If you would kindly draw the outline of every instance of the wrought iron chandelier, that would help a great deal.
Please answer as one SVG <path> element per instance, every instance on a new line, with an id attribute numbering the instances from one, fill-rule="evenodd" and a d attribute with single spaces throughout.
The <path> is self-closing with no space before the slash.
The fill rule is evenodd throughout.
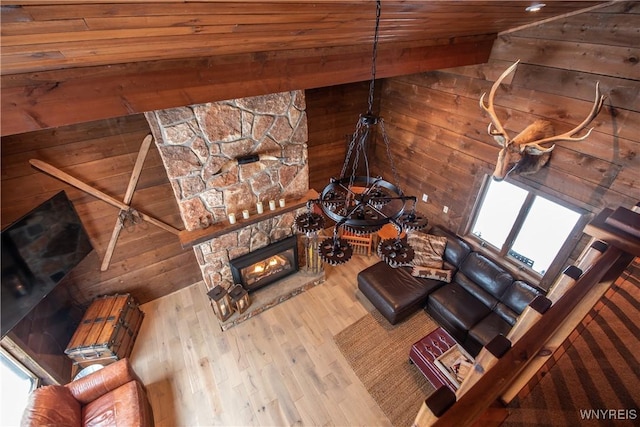
<path id="1" fill-rule="evenodd" d="M 296 227 L 300 232 L 311 233 L 324 229 L 325 219 L 321 214 L 313 211 L 313 206 L 317 205 L 327 217 L 335 222 L 333 236 L 325 239 L 319 243 L 319 254 L 323 261 L 333 265 L 345 263 L 350 259 L 353 253 L 353 248 L 347 240 L 340 236 L 339 229 L 360 235 L 375 233 L 387 224 L 392 224 L 397 231 L 397 237 L 382 240 L 377 247 L 377 254 L 390 265 L 396 266 L 408 263 L 414 258 L 414 251 L 402 236 L 402 232 L 427 227 L 427 218 L 416 212 L 416 197 L 404 195 L 398 184 L 399 180 L 396 168 L 393 161 L 383 119 L 373 114 L 374 92 L 376 72 L 376 61 L 381 9 L 381 1 L 377 0 L 371 74 L 368 98 L 368 111 L 360 116 L 353 134 L 350 140 L 339 178 L 331 178 L 330 182 L 322 191 L 318 199 L 310 200 L 307 204 L 307 212 L 297 216 L 295 222 Z M 378 128 L 384 142 L 387 156 L 396 185 L 380 177 L 370 177 L 369 166 L 367 151 L 377 133 Z"/>

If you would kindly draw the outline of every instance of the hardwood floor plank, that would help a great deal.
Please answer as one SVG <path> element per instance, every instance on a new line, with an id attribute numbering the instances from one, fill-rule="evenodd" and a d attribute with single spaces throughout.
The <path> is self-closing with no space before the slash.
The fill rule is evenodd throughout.
<path id="1" fill-rule="evenodd" d="M 335 344 L 333 336 L 366 314 L 369 307 L 361 302 L 357 294 L 356 276 L 359 271 L 376 262 L 377 258 L 356 256 L 347 264 L 337 267 L 327 267 L 325 282 L 226 331 L 222 331 L 208 300 L 204 283 L 200 282 L 171 294 L 142 305 L 145 316 L 131 358 L 134 368 L 146 385 L 153 410 L 156 426 L 219 425 L 263 426 L 286 425 L 350 425 L 388 426 L 389 422 L 355 375 Z"/>

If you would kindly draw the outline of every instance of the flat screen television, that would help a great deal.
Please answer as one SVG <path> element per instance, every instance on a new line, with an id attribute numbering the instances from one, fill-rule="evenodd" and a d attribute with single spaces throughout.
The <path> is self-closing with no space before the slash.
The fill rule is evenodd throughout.
<path id="1" fill-rule="evenodd" d="M 3 337 L 34 309 L 46 296 L 50 294 L 62 279 L 93 250 L 92 246 L 85 229 L 73 205 L 63 190 L 4 229 L 1 234 L 1 336 Z"/>

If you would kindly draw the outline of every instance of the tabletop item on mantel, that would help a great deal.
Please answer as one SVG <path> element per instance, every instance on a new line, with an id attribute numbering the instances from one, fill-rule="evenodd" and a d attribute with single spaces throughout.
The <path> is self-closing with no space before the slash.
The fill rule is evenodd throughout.
<path id="1" fill-rule="evenodd" d="M 65 352 L 75 363 L 82 368 L 96 364 L 106 365 L 130 356 L 134 343 L 143 320 L 144 314 L 130 294 L 115 295 L 99 297 L 92 302 L 85 313 L 81 322 L 70 341 Z"/>
<path id="2" fill-rule="evenodd" d="M 285 200 L 285 207 L 277 207 L 274 200 L 274 209 L 265 210 L 263 206 L 263 213 L 258 213 L 256 205 L 256 211 L 250 211 L 248 220 L 234 215 L 234 221 L 220 221 L 212 224 L 204 228 L 193 230 L 184 230 L 179 232 L 179 237 L 181 245 L 185 249 L 228 233 L 248 226 L 295 210 L 306 206 L 308 201 L 318 197 L 318 193 L 314 190 L 310 189 L 301 197 L 297 199 Z"/>

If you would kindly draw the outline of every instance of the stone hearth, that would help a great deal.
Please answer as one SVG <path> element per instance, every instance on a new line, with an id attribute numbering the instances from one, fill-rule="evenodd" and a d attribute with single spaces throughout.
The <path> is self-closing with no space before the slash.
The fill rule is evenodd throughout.
<path id="1" fill-rule="evenodd" d="M 223 331 L 227 330 L 263 312 L 324 282 L 325 280 L 325 272 L 323 271 L 316 273 L 301 271 L 284 278 L 277 282 L 277 286 L 268 286 L 258 290 L 250 294 L 251 304 L 246 312 L 240 313 L 235 312 L 225 322 L 220 322 L 220 326 Z"/>

